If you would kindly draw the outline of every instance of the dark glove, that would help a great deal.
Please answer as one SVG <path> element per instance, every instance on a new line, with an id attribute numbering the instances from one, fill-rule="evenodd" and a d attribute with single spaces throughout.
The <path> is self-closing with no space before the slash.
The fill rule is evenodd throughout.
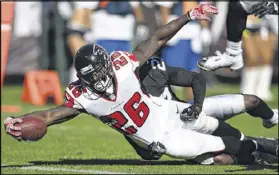
<path id="1" fill-rule="evenodd" d="M 151 150 L 150 154 L 154 157 L 158 158 L 159 159 L 160 159 L 162 155 L 166 152 L 166 148 L 165 147 L 162 143 L 158 142 L 153 142 L 149 145 L 148 146 L 149 150 Z"/>
<path id="2" fill-rule="evenodd" d="M 180 117 L 182 121 L 191 121 L 197 119 L 199 115 L 201 112 L 201 107 L 200 107 L 196 105 L 191 105 L 193 106 L 188 106 L 190 107 L 186 108 L 181 112 Z"/>
<path id="3" fill-rule="evenodd" d="M 254 15 L 255 16 L 259 16 L 257 17 L 261 18 L 266 15 L 271 14 L 278 14 L 278 8 L 276 11 L 275 7 L 275 3 L 274 2 L 262 1 L 258 3 L 253 5 L 251 8 L 252 15 L 253 13 Z"/>

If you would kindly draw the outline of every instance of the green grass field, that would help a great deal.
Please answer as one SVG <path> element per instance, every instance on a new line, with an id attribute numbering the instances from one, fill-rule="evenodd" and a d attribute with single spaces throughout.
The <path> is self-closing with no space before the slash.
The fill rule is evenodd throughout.
<path id="1" fill-rule="evenodd" d="M 111 173 L 130 173 L 153 174 L 158 173 L 169 174 L 199 174 L 203 173 L 210 174 L 238 173 L 263 174 L 269 174 L 271 173 L 278 174 L 278 165 L 262 166 L 213 166 L 187 165 L 186 161 L 172 159 L 166 156 L 159 161 L 142 161 L 130 145 L 126 141 L 122 135 L 102 123 L 87 115 L 81 115 L 74 119 L 62 124 L 49 127 L 47 133 L 43 139 L 37 142 L 30 143 L 24 142 L 18 142 L 4 133 L 3 120 L 7 117 L 12 115 L 16 116 L 37 110 L 46 109 L 54 106 L 48 105 L 40 108 L 27 104 L 22 103 L 20 99 L 22 90 L 21 87 L 9 86 L 4 86 L 2 93 L 2 105 L 20 105 L 23 110 L 19 113 L 1 113 L 1 152 L 1 170 L 2 174 L 93 174 L 102 173 L 106 174 Z M 228 120 L 229 123 L 238 128 L 245 134 L 253 136 L 278 137 L 278 127 L 267 129 L 263 128 L 260 119 L 251 117 L 244 114 Z M 209 88 L 206 96 L 229 93 L 237 93 L 240 87 L 233 85 L 224 85 L 220 87 Z M 267 103 L 273 108 L 278 108 L 278 85 L 272 87 L 272 91 L 274 95 L 274 101 Z"/>

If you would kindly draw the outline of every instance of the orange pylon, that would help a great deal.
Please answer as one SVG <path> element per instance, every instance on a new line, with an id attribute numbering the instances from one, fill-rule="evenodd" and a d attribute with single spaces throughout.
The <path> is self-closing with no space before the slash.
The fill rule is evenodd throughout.
<path id="1" fill-rule="evenodd" d="M 47 102 L 47 98 L 49 97 L 53 97 L 54 99 L 54 103 L 57 105 L 61 105 L 63 101 L 63 96 L 61 88 L 60 81 L 58 74 L 56 71 L 44 70 L 31 70 L 33 71 L 28 71 L 25 75 L 24 83 L 24 87 L 22 95 L 22 100 L 25 102 L 30 103 L 36 105 L 45 105 Z"/>

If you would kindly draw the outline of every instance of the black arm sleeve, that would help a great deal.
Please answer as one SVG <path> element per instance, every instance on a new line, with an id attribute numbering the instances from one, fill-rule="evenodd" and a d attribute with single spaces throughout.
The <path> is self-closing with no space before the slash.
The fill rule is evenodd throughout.
<path id="1" fill-rule="evenodd" d="M 171 85 L 187 87 L 192 87 L 194 96 L 194 104 L 197 105 L 202 108 L 202 107 L 206 92 L 206 81 L 204 77 L 200 74 L 195 72 L 191 72 L 181 68 L 172 67 L 168 67 L 167 71 L 168 75 L 169 83 Z"/>

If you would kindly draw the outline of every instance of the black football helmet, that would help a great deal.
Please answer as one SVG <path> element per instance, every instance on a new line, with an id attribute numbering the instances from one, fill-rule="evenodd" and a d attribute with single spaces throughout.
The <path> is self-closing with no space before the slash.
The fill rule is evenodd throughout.
<path id="1" fill-rule="evenodd" d="M 87 44 L 83 46 L 77 51 L 77 52 L 75 56 L 75 70 L 76 68 L 78 78 L 81 80 L 82 85 L 88 88 L 92 91 L 98 93 L 102 93 L 106 91 L 112 84 L 113 75 L 114 75 L 111 62 L 110 57 L 106 50 L 101 46 L 97 44 Z"/>

